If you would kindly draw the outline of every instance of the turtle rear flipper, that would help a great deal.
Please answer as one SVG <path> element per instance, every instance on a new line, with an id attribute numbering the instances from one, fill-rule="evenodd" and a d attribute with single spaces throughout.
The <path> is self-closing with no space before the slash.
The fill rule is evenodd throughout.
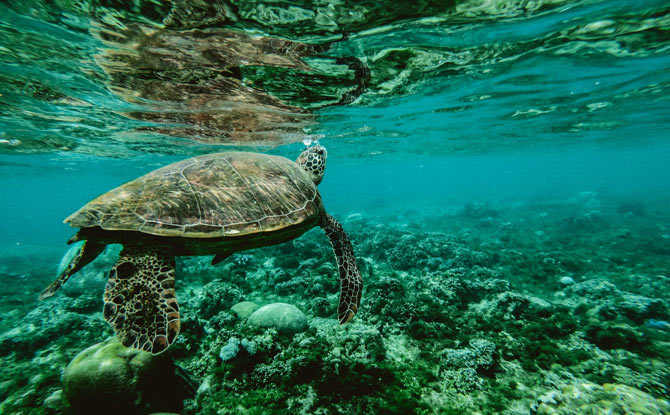
<path id="1" fill-rule="evenodd" d="M 338 309 L 338 318 L 341 324 L 349 322 L 354 316 L 359 309 L 363 285 L 363 282 L 358 269 L 352 245 L 342 227 L 333 217 L 325 212 L 321 225 L 330 241 L 336 258 L 340 277 L 340 295 Z"/>
<path id="2" fill-rule="evenodd" d="M 106 245 L 90 240 L 85 240 L 79 249 L 68 264 L 53 282 L 40 294 L 39 299 L 42 300 L 53 295 L 69 278 L 72 275 L 94 260 L 104 249 Z M 71 238 L 73 242 L 78 240 L 78 234 Z"/>
<path id="3" fill-rule="evenodd" d="M 119 339 L 124 346 L 138 349 L 157 354 L 167 349 L 175 341 L 180 329 L 179 308 L 175 293 L 175 259 L 170 248 L 161 246 L 126 246 L 120 255 L 119 259 L 110 272 L 104 295 L 104 317 L 113 327 Z"/>

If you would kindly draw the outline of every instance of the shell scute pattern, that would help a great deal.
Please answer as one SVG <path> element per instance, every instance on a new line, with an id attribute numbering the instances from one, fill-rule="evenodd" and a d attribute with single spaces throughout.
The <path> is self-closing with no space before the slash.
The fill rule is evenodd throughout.
<path id="1" fill-rule="evenodd" d="M 108 230 L 137 230 L 147 233 L 165 236 L 214 237 L 268 231 L 299 223 L 320 213 L 321 206 L 318 191 L 308 175 L 293 162 L 281 157 L 250 153 L 229 152 L 200 156 L 164 167 L 128 183 L 98 197 L 65 220 L 73 226 L 80 227 L 98 226 Z"/>

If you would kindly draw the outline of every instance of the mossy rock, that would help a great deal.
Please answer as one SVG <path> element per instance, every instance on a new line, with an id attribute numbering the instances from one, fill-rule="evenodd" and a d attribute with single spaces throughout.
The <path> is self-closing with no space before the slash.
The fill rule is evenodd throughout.
<path id="1" fill-rule="evenodd" d="M 260 306 L 253 302 L 248 301 L 244 301 L 231 306 L 231 310 L 239 319 L 244 320 L 248 319 L 251 314 L 257 310 Z"/>
<path id="2" fill-rule="evenodd" d="M 308 326 L 306 317 L 304 313 L 296 307 L 292 305 L 284 303 L 273 303 L 264 306 L 255 311 L 247 320 L 248 324 L 259 327 L 268 328 L 275 328 L 280 333 L 284 335 L 293 335 L 299 332 L 306 330 Z"/>
<path id="3" fill-rule="evenodd" d="M 171 359 L 165 355 L 154 356 L 149 353 L 124 347 L 114 338 L 90 347 L 79 353 L 66 367 L 63 377 L 63 392 L 72 409 L 74 414 L 145 414 L 151 411 L 179 412 L 182 408 L 182 400 L 187 396 L 185 384 L 176 374 L 175 367 Z"/>

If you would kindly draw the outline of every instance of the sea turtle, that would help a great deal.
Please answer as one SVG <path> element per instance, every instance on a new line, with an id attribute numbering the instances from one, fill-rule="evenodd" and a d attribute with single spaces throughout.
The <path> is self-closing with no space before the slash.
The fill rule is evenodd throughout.
<path id="1" fill-rule="evenodd" d="M 99 196 L 65 219 L 71 226 L 81 228 L 67 243 L 81 242 L 80 248 L 54 282 L 41 293 L 41 299 L 51 296 L 72 275 L 96 258 L 108 244 L 123 244 L 123 249 L 118 260 L 110 271 L 105 290 L 103 314 L 125 346 L 148 351 L 157 354 L 167 349 L 174 341 L 180 330 L 179 308 L 175 294 L 175 256 L 215 255 L 212 264 L 216 264 L 235 252 L 290 241 L 317 225 L 323 228 L 332 245 L 340 275 L 339 321 L 343 324 L 351 320 L 357 311 L 360 303 L 362 284 L 351 243 L 339 223 L 325 211 L 317 187 L 323 177 L 327 154 L 324 147 L 317 145 L 305 149 L 295 162 L 282 157 L 249 152 L 225 152 L 198 156 L 162 167 Z"/>

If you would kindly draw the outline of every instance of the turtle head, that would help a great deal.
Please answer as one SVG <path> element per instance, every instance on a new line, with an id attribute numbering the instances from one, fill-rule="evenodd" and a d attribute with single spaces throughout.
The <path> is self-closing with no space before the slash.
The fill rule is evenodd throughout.
<path id="1" fill-rule="evenodd" d="M 309 173 L 316 186 L 321 182 L 324 174 L 327 155 L 325 147 L 318 145 L 317 145 L 306 148 L 300 155 L 296 161 L 296 163 Z"/>

